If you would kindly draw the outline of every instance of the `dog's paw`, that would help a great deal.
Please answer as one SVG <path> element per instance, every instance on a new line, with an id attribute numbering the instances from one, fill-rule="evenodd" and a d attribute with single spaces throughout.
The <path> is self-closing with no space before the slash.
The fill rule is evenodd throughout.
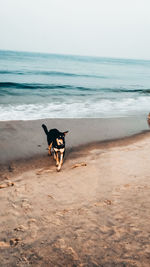
<path id="1" fill-rule="evenodd" d="M 57 171 L 58 173 L 61 169 L 61 166 L 59 165 L 58 164 Z"/>

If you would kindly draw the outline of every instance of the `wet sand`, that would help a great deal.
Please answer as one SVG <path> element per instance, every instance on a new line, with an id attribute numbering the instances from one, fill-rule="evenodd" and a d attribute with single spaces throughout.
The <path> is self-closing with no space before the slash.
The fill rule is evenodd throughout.
<path id="1" fill-rule="evenodd" d="M 41 126 L 43 123 L 47 125 L 48 129 L 57 128 L 61 131 L 69 130 L 69 133 L 66 138 L 66 143 L 67 151 L 71 151 L 75 148 L 82 146 L 86 146 L 89 144 L 104 141 L 122 138 L 136 134 L 149 129 L 146 118 L 142 116 L 140 117 L 135 117 L 103 119 L 49 119 L 30 121 L 6 121 L 0 122 L 0 164 L 10 163 L 11 161 L 39 157 L 45 155 L 47 147 L 46 137 L 44 132 Z"/>
<path id="2" fill-rule="evenodd" d="M 61 172 L 57 173 L 53 159 L 47 156 L 45 137 L 41 131 L 42 141 L 37 145 L 42 145 L 40 148 L 43 154 L 43 158 L 37 158 L 36 164 L 31 163 L 28 169 L 23 161 L 19 172 L 17 172 L 17 164 L 11 163 L 8 170 L 2 173 L 2 180 L 0 184 L 0 208 L 1 212 L 0 217 L 0 260 L 1 266 L 19 266 L 23 267 L 34 266 L 119 266 L 149 266 L 150 260 L 150 156 L 150 134 L 149 132 L 118 140 L 106 142 L 108 136 L 104 135 L 106 141 L 102 143 L 95 142 L 88 146 L 83 143 L 83 135 L 79 141 L 86 146 L 75 149 L 75 143 L 71 144 L 75 135 L 67 139 L 68 147 L 72 151 L 67 156 Z M 24 122 L 20 122 L 20 128 L 24 129 Z M 63 130 L 67 129 L 65 124 Z M 77 132 L 78 126 L 75 127 Z"/>

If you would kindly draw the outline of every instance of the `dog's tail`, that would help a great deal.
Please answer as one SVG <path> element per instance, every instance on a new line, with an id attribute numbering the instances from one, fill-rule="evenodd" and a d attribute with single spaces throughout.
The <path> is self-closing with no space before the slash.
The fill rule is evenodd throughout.
<path id="1" fill-rule="evenodd" d="M 48 135 L 48 130 L 46 126 L 47 125 L 42 124 L 42 126 L 46 135 Z"/>

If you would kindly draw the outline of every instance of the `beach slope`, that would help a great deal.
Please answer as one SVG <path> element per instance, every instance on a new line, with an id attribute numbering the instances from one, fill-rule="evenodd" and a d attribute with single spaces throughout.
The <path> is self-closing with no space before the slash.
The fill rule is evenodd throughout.
<path id="1" fill-rule="evenodd" d="M 133 138 L 110 142 L 105 142 L 102 146 L 90 147 L 89 149 L 86 147 L 77 152 L 76 156 L 68 157 L 61 172 L 57 173 L 53 160 L 47 157 L 51 164 L 41 168 L 40 164 L 30 170 L 24 169 L 18 174 L 13 171 L 6 173 L 1 184 L 0 195 L 0 208 L 1 212 L 0 219 L 0 260 L 1 266 L 17 266 L 21 267 L 34 266 L 119 266 L 149 266 L 150 260 L 150 177 L 150 134 L 148 133 Z"/>

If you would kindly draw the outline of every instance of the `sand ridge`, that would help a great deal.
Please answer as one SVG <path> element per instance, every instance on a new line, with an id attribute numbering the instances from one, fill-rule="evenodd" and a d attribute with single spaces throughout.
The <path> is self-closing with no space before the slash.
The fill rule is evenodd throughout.
<path id="1" fill-rule="evenodd" d="M 57 174 L 54 162 L 49 166 L 25 171 L 10 179 L 15 185 L 0 189 L 0 205 L 1 215 L 0 226 L 1 230 L 0 237 L 0 261 L 3 266 L 97 266 L 149 266 L 150 260 L 150 177 L 149 151 L 150 153 L 150 139 L 149 136 L 128 145 L 98 148 L 93 148 L 88 153 L 83 151 L 82 157 L 67 158 L 65 163 L 61 172 Z M 72 168 L 76 164 L 77 168 Z"/>

